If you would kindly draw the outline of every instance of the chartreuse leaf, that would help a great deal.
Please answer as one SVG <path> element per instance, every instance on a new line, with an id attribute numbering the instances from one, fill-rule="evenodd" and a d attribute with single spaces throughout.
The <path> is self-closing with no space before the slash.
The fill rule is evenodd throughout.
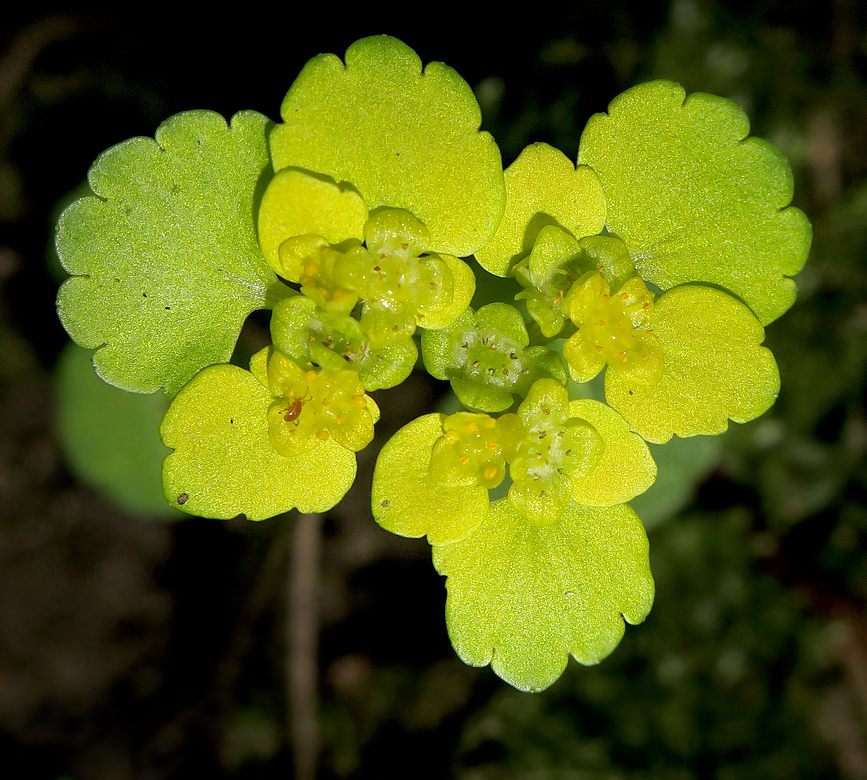
<path id="1" fill-rule="evenodd" d="M 267 306 L 280 287 L 258 248 L 254 217 L 256 192 L 270 167 L 265 137 L 268 119 L 254 112 L 240 112 L 229 126 L 218 113 L 195 111 L 174 116 L 159 126 L 154 140 L 135 137 L 108 150 L 97 159 L 88 176 L 94 195 L 76 201 L 60 217 L 56 247 L 62 264 L 73 277 L 63 284 L 58 297 L 58 311 L 66 329 L 80 346 L 98 349 L 93 362 L 99 376 L 125 390 L 149 393 L 163 388 L 171 396 L 202 367 L 229 359 L 245 318 L 251 311 Z"/>
<path id="2" fill-rule="evenodd" d="M 275 397 L 263 382 L 267 375 L 266 362 L 269 349 L 265 349 L 253 356 L 250 373 L 233 365 L 216 365 L 203 370 L 179 392 L 165 416 L 161 429 L 164 443 L 175 451 L 165 459 L 163 474 L 165 494 L 170 503 L 190 513 L 220 519 L 228 519 L 243 513 L 249 520 L 262 520 L 297 507 L 301 512 L 322 512 L 334 506 L 351 486 L 356 472 L 355 453 L 337 444 L 332 437 L 324 441 L 313 438 L 297 456 L 285 457 L 276 451 L 270 442 L 268 413 Z M 374 403 L 368 401 L 375 418 L 379 415 Z"/>
<path id="3" fill-rule="evenodd" d="M 368 212 L 366 205 L 357 192 L 347 187 L 340 187 L 329 178 L 292 168 L 279 171 L 272 179 L 263 196 L 258 219 L 259 240 L 263 254 L 276 273 L 285 275 L 279 256 L 279 246 L 286 240 L 297 236 L 314 235 L 322 236 L 330 244 L 338 244 L 353 238 L 361 241 Z"/>
<path id="4" fill-rule="evenodd" d="M 70 467 L 83 481 L 96 487 L 116 504 L 138 515 L 179 519 L 185 517 L 166 503 L 161 486 L 162 463 L 168 451 L 159 439 L 159 427 L 169 403 L 163 394 L 131 394 L 107 384 L 94 374 L 90 351 L 78 347 L 70 342 L 62 353 L 58 364 L 57 389 L 58 435 Z"/>
<path id="5" fill-rule="evenodd" d="M 570 415 L 590 423 L 602 439 L 604 446 L 601 457 L 588 472 L 572 483 L 572 498 L 583 505 L 603 507 L 627 502 L 644 493 L 654 482 L 658 469 L 646 444 L 641 437 L 631 431 L 623 418 L 607 405 L 591 399 L 582 399 L 570 401 Z"/>
<path id="6" fill-rule="evenodd" d="M 433 548 L 433 563 L 438 572 L 447 577 L 446 619 L 450 637 L 457 654 L 471 666 L 489 665 L 503 680 L 523 691 L 542 691 L 556 681 L 566 666 L 569 654 L 582 664 L 596 664 L 612 651 L 624 634 L 624 622 L 641 623 L 651 608 L 654 588 L 649 565 L 647 538 L 639 519 L 627 505 L 591 509 L 571 501 L 559 522 L 545 527 L 530 525 L 505 498 L 492 504 L 482 524 L 473 534 L 458 542 Z"/>
<path id="7" fill-rule="evenodd" d="M 429 469 L 434 444 L 442 437 L 444 415 L 433 413 L 418 418 L 400 429 L 384 446 L 377 461 L 372 486 L 372 508 L 375 519 L 385 529 L 399 535 L 411 537 L 427 536 L 430 544 L 447 544 L 464 538 L 476 528 L 485 516 L 489 505 L 488 490 L 480 485 L 445 485 L 433 478 Z"/>
<path id="8" fill-rule="evenodd" d="M 476 259 L 490 273 L 501 276 L 507 275 L 514 264 L 530 253 L 541 229 L 548 225 L 558 225 L 578 238 L 599 233 L 604 225 L 606 211 L 604 194 L 598 178 L 593 170 L 584 165 L 576 167 L 560 150 L 543 143 L 536 143 L 525 148 L 505 172 L 506 194 L 506 209 L 496 233 L 490 242 L 476 252 Z"/>
<path id="9" fill-rule="evenodd" d="M 358 40 L 346 51 L 346 64 L 333 54 L 320 55 L 307 63 L 290 89 L 280 110 L 285 124 L 275 127 L 270 140 L 275 170 L 292 166 L 324 174 L 339 182 L 348 182 L 358 190 L 370 210 L 383 206 L 406 209 L 425 224 L 431 235 L 430 251 L 467 256 L 487 242 L 500 220 L 505 201 L 500 152 L 488 133 L 479 132 L 481 113 L 471 89 L 454 70 L 440 63 L 431 63 L 423 70 L 419 57 L 403 43 L 385 35 Z"/>
<path id="10" fill-rule="evenodd" d="M 682 437 L 723 433 L 728 427 L 728 419 L 745 422 L 759 416 L 773 404 L 779 389 L 779 375 L 772 353 L 762 346 L 764 329 L 745 305 L 720 290 L 699 285 L 687 285 L 669 290 L 656 301 L 652 326 L 662 351 L 663 373 L 658 383 L 647 385 L 626 381 L 624 375 L 608 370 L 605 376 L 606 401 L 623 416 L 633 429 L 650 442 L 665 443 L 675 434 Z"/>
<path id="11" fill-rule="evenodd" d="M 796 292 L 791 276 L 798 272 L 805 262 L 812 233 L 804 213 L 790 206 L 793 186 L 791 170 L 780 152 L 764 140 L 748 137 L 749 121 L 741 109 L 731 101 L 700 92 L 686 97 L 683 88 L 669 81 L 656 81 L 636 86 L 614 99 L 607 113 L 592 116 L 582 136 L 578 161 L 591 166 L 602 182 L 608 207 L 607 228 L 626 242 L 640 276 L 665 290 L 688 281 L 719 284 L 745 301 L 764 325 L 781 315 L 793 304 Z"/>

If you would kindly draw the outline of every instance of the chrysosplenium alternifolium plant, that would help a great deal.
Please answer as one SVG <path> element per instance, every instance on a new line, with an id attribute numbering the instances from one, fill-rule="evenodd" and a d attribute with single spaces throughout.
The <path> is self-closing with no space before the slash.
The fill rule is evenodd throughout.
<path id="1" fill-rule="evenodd" d="M 368 391 L 396 386 L 411 374 L 420 348 L 426 370 L 450 383 L 465 412 L 424 415 L 399 430 L 383 448 L 373 477 L 372 508 L 379 525 L 400 535 L 429 538 L 435 568 L 448 579 L 447 622 L 454 648 L 469 665 L 486 665 L 520 690 L 543 690 L 560 676 L 570 654 L 584 665 L 598 662 L 617 645 L 627 623 L 643 621 L 654 599 L 645 531 L 627 502 L 651 486 L 657 472 L 646 443 L 725 431 L 729 419 L 744 423 L 770 408 L 780 385 L 773 356 L 762 345 L 763 327 L 789 309 L 810 242 L 810 224 L 791 203 L 792 173 L 777 149 L 749 135 L 748 120 L 735 103 L 660 80 L 630 89 L 588 121 L 576 164 L 550 145 L 532 144 L 504 171 L 494 139 L 479 130 L 480 112 L 472 91 L 453 70 L 437 62 L 426 67 L 404 43 L 385 36 L 358 40 L 345 56 L 317 56 L 306 65 L 283 101 L 280 125 L 248 110 L 226 121 L 210 111 L 190 111 L 167 119 L 155 136 L 121 142 L 98 158 L 88 177 L 94 194 L 72 203 L 59 220 L 57 246 L 69 278 L 58 295 L 59 315 L 75 342 L 93 349 L 96 372 L 109 383 L 133 392 L 165 391 L 173 400 L 163 422 L 165 495 L 177 508 L 206 517 L 263 519 L 293 509 L 320 513 L 334 506 L 354 482 L 357 452 L 371 442 L 379 411 Z M 270 309 L 272 345 L 253 356 L 248 370 L 227 363 L 245 318 L 256 309 Z M 516 299 L 470 308 L 476 284 L 470 254 L 491 274 L 514 277 L 522 288 Z M 604 403 L 584 397 L 580 387 L 604 371 Z"/>

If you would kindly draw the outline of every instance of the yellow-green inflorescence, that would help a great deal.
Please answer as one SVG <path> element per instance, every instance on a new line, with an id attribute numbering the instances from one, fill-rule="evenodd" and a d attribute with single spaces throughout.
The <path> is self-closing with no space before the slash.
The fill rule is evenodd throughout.
<path id="1" fill-rule="evenodd" d="M 639 277 L 633 275 L 614 293 L 600 271 L 589 273 L 577 281 L 567 298 L 568 314 L 577 331 L 564 343 L 563 352 L 573 378 L 580 383 L 592 380 L 606 365 L 629 381 L 647 385 L 656 383 L 662 375 L 663 363 L 662 351 L 652 329 L 654 296 Z"/>
<path id="2" fill-rule="evenodd" d="M 505 170 L 470 87 L 445 64 L 423 65 L 409 46 L 381 35 L 353 43 L 344 60 L 324 54 L 309 61 L 285 97 L 277 126 L 254 112 L 241 112 L 229 125 L 211 112 L 190 112 L 165 122 L 154 143 L 136 138 L 103 154 L 90 175 L 95 194 L 70 207 L 61 220 L 57 250 L 71 274 L 57 303 L 65 325 L 82 345 L 97 349 L 96 364 L 107 380 L 140 393 L 164 389 L 174 398 L 163 423 L 165 496 L 181 510 L 211 517 L 260 519 L 293 509 L 322 513 L 339 502 L 354 480 L 357 452 L 372 442 L 379 410 L 368 392 L 399 385 L 417 365 L 416 329 L 428 373 L 449 383 L 465 411 L 425 414 L 400 429 L 381 449 L 371 489 L 374 517 L 385 529 L 408 536 L 428 536 L 437 570 L 447 576 L 449 632 L 458 654 L 470 664 L 486 665 L 522 690 L 541 690 L 559 677 L 568 656 L 593 664 L 614 649 L 628 622 L 642 621 L 654 599 L 645 534 L 628 502 L 649 488 L 657 472 L 646 443 L 719 432 L 764 413 L 776 397 L 780 381 L 762 329 L 791 305 L 811 235 L 804 214 L 791 207 L 791 173 L 778 151 L 748 135 L 747 119 L 735 104 L 660 81 L 632 88 L 587 123 L 576 163 L 546 144 L 532 144 Z M 226 363 L 247 314 L 270 307 L 272 344 L 251 357 L 250 370 Z M 490 274 L 512 277 L 522 287 L 514 303 L 501 300 L 471 308 L 477 280 L 466 259 L 472 255 Z M 605 404 L 575 387 L 603 374 Z"/>
<path id="3" fill-rule="evenodd" d="M 423 224 L 403 209 L 380 209 L 369 217 L 364 226 L 364 245 L 355 240 L 349 240 L 339 247 L 332 246 L 323 236 L 309 235 L 290 238 L 279 246 L 279 258 L 284 278 L 300 282 L 301 292 L 326 311 L 349 314 L 360 300 L 364 303 L 359 323 L 373 349 L 384 347 L 400 338 L 411 336 L 419 325 L 425 325 L 428 318 L 432 320 L 453 305 L 455 284 L 451 268 L 437 253 L 428 253 L 429 235 Z"/>
<path id="4" fill-rule="evenodd" d="M 556 522 L 572 495 L 572 483 L 585 475 L 601 459 L 604 443 L 595 428 L 586 421 L 571 416 L 566 390 L 554 380 L 538 380 L 517 412 L 494 417 L 487 414 L 460 412 L 445 418 L 442 423 L 443 435 L 433 446 L 430 462 L 431 480 L 448 485 L 478 485 L 487 489 L 497 488 L 506 477 L 508 464 L 511 483 L 507 497 L 528 522 L 542 527 Z"/>
<path id="5" fill-rule="evenodd" d="M 269 438 L 276 451 L 286 456 L 295 456 L 311 446 L 314 440 L 327 441 L 332 438 L 340 445 L 352 451 L 362 450 L 373 438 L 374 422 L 363 387 L 356 372 L 349 370 L 303 370 L 275 349 L 267 363 L 268 386 L 275 398 L 268 410 Z"/>

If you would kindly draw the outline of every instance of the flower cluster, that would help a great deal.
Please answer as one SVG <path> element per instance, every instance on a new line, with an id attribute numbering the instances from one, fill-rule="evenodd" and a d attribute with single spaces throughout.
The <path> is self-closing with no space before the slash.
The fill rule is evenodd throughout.
<path id="1" fill-rule="evenodd" d="M 93 195 L 76 202 L 60 218 L 57 251 L 71 276 L 57 298 L 60 316 L 74 340 L 95 352 L 95 370 L 108 382 L 135 392 L 165 391 L 173 400 L 163 423 L 165 497 L 181 510 L 209 517 L 260 519 L 293 509 L 324 512 L 340 500 L 355 479 L 355 453 L 371 443 L 379 411 L 369 392 L 402 383 L 421 359 L 430 375 L 449 382 L 464 411 L 426 414 L 399 430 L 381 450 L 372 487 L 373 516 L 385 529 L 407 536 L 428 536 L 436 569 L 448 578 L 447 624 L 456 651 L 468 664 L 486 665 L 521 690 L 542 690 L 558 678 L 570 656 L 594 664 L 616 647 L 626 622 L 641 622 L 654 600 L 645 532 L 628 502 L 651 486 L 657 472 L 646 443 L 725 431 L 729 421 L 753 420 L 773 403 L 779 383 L 774 357 L 762 345 L 763 327 L 788 309 L 810 242 L 809 223 L 791 202 L 791 173 L 776 149 L 748 135 L 746 116 L 731 102 L 659 80 L 630 89 L 588 122 L 576 164 L 547 144 L 532 144 L 504 171 L 494 139 L 479 130 L 480 112 L 471 90 L 451 68 L 436 62 L 426 66 L 400 41 L 382 35 L 354 43 L 343 61 L 331 54 L 311 59 L 291 87 L 276 125 L 254 112 L 241 112 L 228 124 L 210 111 L 172 116 L 151 139 L 133 139 L 104 152 L 89 173 Z M 228 363 L 245 317 L 257 309 L 271 309 L 271 345 L 254 355 L 247 370 Z M 469 256 L 492 274 L 517 280 L 516 298 L 473 308 L 476 283 Z M 581 386 L 604 373 L 604 402 L 591 399 Z"/>

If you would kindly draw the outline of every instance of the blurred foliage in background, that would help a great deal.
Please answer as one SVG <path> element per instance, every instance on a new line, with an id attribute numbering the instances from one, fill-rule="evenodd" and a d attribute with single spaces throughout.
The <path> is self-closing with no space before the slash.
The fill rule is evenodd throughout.
<path id="1" fill-rule="evenodd" d="M 282 95 L 305 60 L 322 50 L 340 53 L 358 37 L 383 32 L 402 38 L 426 60 L 444 60 L 470 81 L 507 164 L 531 141 L 548 141 L 574 158 L 586 119 L 635 82 L 661 77 L 731 98 L 747 110 L 755 133 L 778 145 L 793 164 L 797 204 L 814 221 L 815 241 L 796 306 L 768 329 L 767 340 L 779 361 L 783 391 L 769 414 L 712 442 L 700 439 L 659 449 L 660 483 L 635 505 L 650 529 L 652 566 L 659 587 L 653 612 L 600 667 L 576 666 L 543 695 L 519 694 L 486 670 L 468 669 L 455 658 L 444 631 L 442 582 L 429 566 L 427 543 L 394 538 L 374 525 L 367 505 L 374 452 L 361 453 L 359 486 L 325 518 L 320 583 L 319 776 L 327 778 L 426 778 L 568 780 L 867 778 L 867 429 L 863 390 L 867 360 L 867 7 L 853 0 L 736 2 L 591 0 L 556 13 L 543 10 L 477 25 L 429 7 L 423 24 L 371 10 L 338 19 L 329 11 L 287 9 L 267 17 L 251 9 L 191 16 L 136 7 L 123 12 L 0 10 L 0 566 L 0 767 L 22 766 L 15 778 L 179 778 L 189 775 L 246 779 L 291 776 L 292 756 L 285 705 L 285 583 L 293 518 L 262 522 L 173 521 L 131 489 L 132 473 L 151 479 L 160 443 L 117 422 L 158 420 L 152 400 L 128 409 L 106 389 L 80 385 L 91 378 L 70 352 L 55 371 L 66 339 L 52 311 L 58 276 L 51 249 L 53 221 L 100 151 L 133 135 L 150 135 L 163 118 L 187 108 L 212 108 L 226 115 L 248 107 L 276 117 Z M 380 444 L 408 419 L 443 403 L 443 387 L 421 375 L 381 394 Z M 92 413 L 102 431 L 141 458 L 124 462 L 75 448 L 75 421 Z M 267 323 L 253 318 L 244 332 L 238 354 L 256 350 Z"/>

